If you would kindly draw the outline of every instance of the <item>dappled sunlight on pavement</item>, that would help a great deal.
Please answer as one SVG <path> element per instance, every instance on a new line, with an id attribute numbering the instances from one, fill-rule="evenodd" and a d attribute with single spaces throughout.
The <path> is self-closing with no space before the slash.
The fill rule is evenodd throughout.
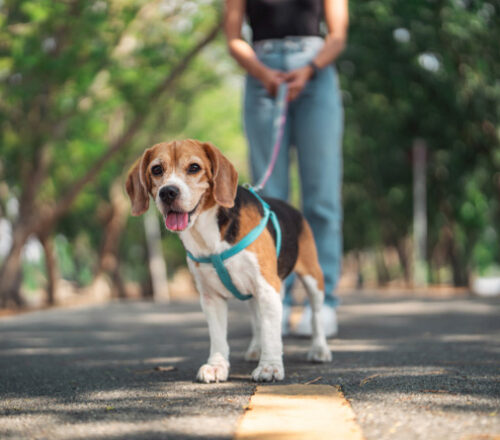
<path id="1" fill-rule="evenodd" d="M 244 362 L 243 356 L 250 340 L 250 327 L 247 310 L 243 304 L 231 301 L 229 317 L 229 341 L 231 349 L 231 369 L 229 382 L 209 385 L 194 383 L 196 372 L 208 355 L 208 330 L 198 302 L 168 305 L 139 302 L 114 303 L 103 306 L 50 310 L 0 319 L 0 438 L 103 439 L 139 438 L 200 439 L 231 438 L 255 388 L 249 377 L 255 364 Z M 334 357 L 332 363 L 320 365 L 306 362 L 309 340 L 289 336 L 284 339 L 286 377 L 283 385 L 302 384 L 340 386 L 351 406 L 366 439 L 398 439 L 487 438 L 500 433 L 499 401 L 500 327 L 500 301 L 468 298 L 453 299 L 383 298 L 354 294 L 345 297 L 339 310 L 340 336 L 329 341 Z"/>

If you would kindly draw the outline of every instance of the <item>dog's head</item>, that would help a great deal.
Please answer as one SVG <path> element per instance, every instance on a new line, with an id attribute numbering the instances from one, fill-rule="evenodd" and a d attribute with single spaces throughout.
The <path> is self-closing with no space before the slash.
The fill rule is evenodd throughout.
<path id="1" fill-rule="evenodd" d="M 146 150 L 130 169 L 126 184 L 126 189 L 132 204 L 132 215 L 139 216 L 149 208 L 149 194 L 153 197 L 159 210 L 163 214 L 167 229 L 174 231 L 183 231 L 192 226 L 200 213 L 216 204 L 229 208 L 233 206 L 237 188 L 238 175 L 234 167 L 213 144 L 194 140 L 185 140 L 157 144 Z"/>

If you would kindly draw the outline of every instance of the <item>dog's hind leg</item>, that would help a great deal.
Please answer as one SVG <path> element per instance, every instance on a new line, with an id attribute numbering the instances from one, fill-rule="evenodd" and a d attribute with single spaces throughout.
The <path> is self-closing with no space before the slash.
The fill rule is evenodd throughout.
<path id="1" fill-rule="evenodd" d="M 260 357 L 261 351 L 261 336 L 260 319 L 257 301 L 254 297 L 247 302 L 251 313 L 252 339 L 248 348 L 245 354 L 245 361 L 258 361 Z"/>
<path id="2" fill-rule="evenodd" d="M 307 356 L 309 361 L 318 362 L 328 362 L 332 360 L 332 355 L 327 343 L 324 331 L 320 321 L 320 314 L 324 299 L 324 283 L 323 274 L 319 262 L 312 232 L 308 223 L 304 220 L 302 231 L 299 237 L 299 248 L 297 261 L 294 270 L 301 280 L 306 290 L 309 300 L 312 313 L 312 344 Z"/>
<path id="3" fill-rule="evenodd" d="M 316 279 L 310 275 L 303 276 L 299 276 L 304 285 L 309 298 L 312 315 L 312 344 L 307 356 L 308 360 L 315 362 L 328 362 L 332 360 L 332 355 L 327 343 L 324 331 L 320 321 L 320 314 L 323 302 L 324 292 L 318 288 L 318 284 Z"/>

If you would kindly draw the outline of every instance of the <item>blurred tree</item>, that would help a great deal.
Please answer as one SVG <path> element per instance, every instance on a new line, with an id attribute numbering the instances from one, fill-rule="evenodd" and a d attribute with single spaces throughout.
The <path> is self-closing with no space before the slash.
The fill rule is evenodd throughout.
<path id="1" fill-rule="evenodd" d="M 49 274 L 53 272 L 49 237 L 61 220 L 71 218 L 63 227 L 68 232 L 94 222 L 90 219 L 72 214 L 88 213 L 97 206 L 96 199 L 90 192 L 81 192 L 90 184 L 107 194 L 107 190 L 128 160 L 125 150 L 152 136 L 148 131 L 160 121 L 166 124 L 169 114 L 164 110 L 178 100 L 190 100 L 197 85 L 214 81 L 214 76 L 208 65 L 192 64 L 199 52 L 217 36 L 220 26 L 220 10 L 208 1 L 94 1 L 72 0 L 56 2 L 48 0 L 7 0 L 0 5 L 0 116 L 3 175 L 9 189 L 9 197 L 19 200 L 19 214 L 14 221 L 12 247 L 0 271 L 0 303 L 23 303 L 19 293 L 21 266 L 21 250 L 29 237 L 35 235 L 46 245 Z M 106 173 L 100 173 L 106 164 Z"/>
<path id="2" fill-rule="evenodd" d="M 238 84 L 232 84 L 234 67 L 222 40 L 217 40 L 222 0 L 0 0 L 0 216 L 7 216 L 7 206 L 19 204 L 18 215 L 12 214 L 13 246 L 0 271 L 0 304 L 20 303 L 21 250 L 29 236 L 38 236 L 46 254 L 49 301 L 53 296 L 58 272 L 84 285 L 94 275 L 105 273 L 120 291 L 121 274 L 147 285 L 148 279 L 142 219 L 126 218 L 119 201 L 110 190 L 123 176 L 123 170 L 151 143 L 175 137 L 193 137 L 211 140 L 229 154 L 239 170 L 244 170 L 246 160 L 241 133 Z M 429 147 L 428 184 L 429 258 L 432 278 L 442 282 L 442 268 L 450 268 L 455 285 L 466 284 L 471 270 L 483 271 L 500 259 L 500 147 L 499 134 L 500 96 L 498 44 L 500 40 L 500 5 L 497 0 L 441 0 L 406 2 L 399 0 L 350 0 L 351 20 L 348 48 L 337 64 L 343 89 L 346 115 L 344 170 L 345 250 L 373 249 L 380 282 L 387 282 L 395 273 L 386 265 L 382 249 L 395 247 L 403 276 L 410 280 L 409 238 L 412 224 L 411 147 L 415 138 L 423 138 Z M 182 245 L 169 234 L 163 240 L 164 250 L 173 268 L 185 263 Z M 62 259 L 58 269 L 54 253 Z"/>
<path id="3" fill-rule="evenodd" d="M 491 239 L 498 241 L 500 220 L 498 187 L 500 163 L 499 146 L 500 96 L 498 44 L 500 40 L 500 3 L 487 1 L 447 0 L 407 2 L 394 0 L 351 1 L 351 24 L 348 48 L 338 64 L 345 93 L 346 123 L 345 150 L 345 240 L 347 250 L 379 246 L 394 246 L 398 251 L 404 271 L 408 277 L 408 258 L 404 243 L 411 229 L 411 146 L 415 138 L 424 138 L 430 148 L 428 171 L 429 256 L 440 254 L 451 267 L 455 285 L 466 285 L 472 268 L 500 261 L 498 246 L 493 246 Z"/>

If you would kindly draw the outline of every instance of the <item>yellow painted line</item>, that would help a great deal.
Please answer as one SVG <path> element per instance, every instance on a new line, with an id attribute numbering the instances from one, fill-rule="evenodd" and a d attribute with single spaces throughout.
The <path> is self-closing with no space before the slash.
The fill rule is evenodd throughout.
<path id="1" fill-rule="evenodd" d="M 240 420 L 234 440 L 335 440 L 363 440 L 363 433 L 355 420 L 355 416 L 350 405 L 338 387 L 327 385 L 315 385 L 295 384 L 293 385 L 263 385 L 257 386 L 255 394 L 251 398 L 248 408 Z"/>

